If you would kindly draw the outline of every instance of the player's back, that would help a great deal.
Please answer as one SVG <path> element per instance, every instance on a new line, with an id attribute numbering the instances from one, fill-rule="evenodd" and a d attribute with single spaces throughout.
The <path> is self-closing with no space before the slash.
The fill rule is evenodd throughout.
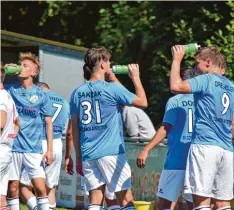
<path id="1" fill-rule="evenodd" d="M 164 169 L 169 170 L 185 170 L 186 166 L 187 157 L 188 153 L 191 143 L 193 129 L 194 117 L 194 98 L 192 94 L 179 94 L 169 99 L 164 116 L 163 122 L 173 125 L 167 137 L 168 139 L 168 150 L 165 162 Z"/>
<path id="2" fill-rule="evenodd" d="M 234 87 L 231 81 L 224 77 L 215 73 L 198 76 L 205 82 L 201 83 L 203 84 L 202 92 L 194 93 L 196 119 L 195 124 L 193 136 L 193 142 L 199 144 L 214 145 L 219 146 L 226 150 L 233 151 L 232 138 L 232 123 L 234 104 Z"/>
<path id="3" fill-rule="evenodd" d="M 68 102 L 60 95 L 54 92 L 50 91 L 46 91 L 47 96 L 51 107 L 51 112 L 53 127 L 53 137 L 54 139 L 58 139 L 62 137 L 62 133 L 65 131 L 68 121 L 70 117 L 70 113 L 69 106 Z M 45 129 L 44 135 L 44 139 L 46 139 L 46 126 L 44 126 L 44 131 Z"/>
<path id="4" fill-rule="evenodd" d="M 123 86 L 115 83 L 110 83 L 100 80 L 92 82 L 88 82 L 74 91 L 71 98 L 71 114 L 76 113 L 79 118 L 80 138 L 83 158 L 84 160 L 95 159 L 108 155 L 120 154 L 125 152 L 123 144 L 123 128 L 121 119 L 122 115 L 122 105 L 130 105 L 135 95 L 126 90 Z"/>

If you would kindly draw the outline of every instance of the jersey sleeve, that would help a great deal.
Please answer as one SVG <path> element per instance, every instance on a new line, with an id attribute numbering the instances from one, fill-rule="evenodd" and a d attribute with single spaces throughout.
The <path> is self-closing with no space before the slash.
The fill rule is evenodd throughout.
<path id="1" fill-rule="evenodd" d="M 167 123 L 172 125 L 173 126 L 175 125 L 177 118 L 178 103 L 177 99 L 173 98 L 169 99 L 166 105 L 166 107 L 163 119 L 163 123 Z"/>
<path id="2" fill-rule="evenodd" d="M 45 93 L 47 92 L 43 92 L 43 102 L 41 107 L 41 111 L 42 115 L 47 116 L 52 116 L 52 108 L 51 110 L 52 104 L 51 104 L 52 102 L 47 98 L 49 97 L 48 94 Z"/>
<path id="3" fill-rule="evenodd" d="M 4 93 L 6 92 L 0 91 L 0 110 L 3 111 L 7 112 L 7 105 L 8 99 L 6 94 Z"/>
<path id="4" fill-rule="evenodd" d="M 120 104 L 124 105 L 131 106 L 134 99 L 135 99 L 136 95 L 127 90 L 123 85 L 112 82 L 111 84 L 110 82 L 110 86 L 115 98 Z"/>
<path id="5" fill-rule="evenodd" d="M 79 100 L 77 94 L 77 90 L 74 90 L 72 94 L 71 95 L 69 105 L 70 103 L 70 116 L 75 115 L 73 114 L 78 114 Z"/>
<path id="6" fill-rule="evenodd" d="M 191 92 L 194 93 L 205 93 L 207 91 L 209 83 L 209 76 L 207 74 L 203 74 L 188 80 L 189 84 L 190 84 Z"/>

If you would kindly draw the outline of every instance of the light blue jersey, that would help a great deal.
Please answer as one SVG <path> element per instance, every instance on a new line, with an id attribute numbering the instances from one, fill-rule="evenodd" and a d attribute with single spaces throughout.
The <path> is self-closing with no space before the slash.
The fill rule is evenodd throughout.
<path id="1" fill-rule="evenodd" d="M 215 73 L 210 73 L 212 74 L 207 74 L 198 76 L 192 79 L 188 80 L 193 94 L 194 92 L 195 112 L 196 117 L 194 131 L 192 138 L 194 144 L 216 145 L 224 149 L 229 151 L 233 151 L 232 138 L 232 123 L 234 104 L 234 84 L 225 77 L 219 75 Z"/>
<path id="2" fill-rule="evenodd" d="M 68 102 L 61 96 L 51 91 L 45 91 L 47 95 L 50 106 L 51 113 L 53 125 L 53 139 L 58 139 L 62 137 L 62 134 L 65 130 L 67 126 L 68 121 L 70 117 L 70 110 Z M 46 131 L 46 127 L 44 124 L 44 132 L 43 139 L 47 139 Z"/>
<path id="3" fill-rule="evenodd" d="M 123 127 L 121 119 L 122 115 L 122 105 L 131 105 L 136 96 L 136 95 L 130 92 L 120 84 L 113 83 L 109 83 L 102 80 L 92 82 L 88 82 L 75 90 L 72 94 L 70 104 L 71 111 L 71 115 L 77 114 L 79 121 L 80 137 L 82 156 L 82 160 L 88 160 L 97 159 L 105 156 L 118 154 L 125 153 L 123 135 Z"/>
<path id="4" fill-rule="evenodd" d="M 19 115 L 20 125 L 20 129 L 14 141 L 12 152 L 31 153 L 42 153 L 43 128 L 44 127 L 43 120 L 45 116 L 50 116 L 50 107 L 47 98 L 46 93 L 34 84 L 31 88 L 26 89 L 18 85 L 10 87 L 9 92 L 16 105 L 17 110 Z"/>
<path id="5" fill-rule="evenodd" d="M 163 123 L 171 124 L 172 128 L 168 134 L 167 139 L 168 137 L 168 150 L 164 166 L 164 170 L 185 170 L 188 153 L 190 146 L 192 137 L 194 118 L 194 99 L 192 94 L 178 94 L 168 100 L 163 120 Z"/>

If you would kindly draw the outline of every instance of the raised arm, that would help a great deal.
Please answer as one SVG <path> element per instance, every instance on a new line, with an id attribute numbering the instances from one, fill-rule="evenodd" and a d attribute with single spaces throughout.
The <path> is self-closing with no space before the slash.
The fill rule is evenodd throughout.
<path id="1" fill-rule="evenodd" d="M 183 81 L 180 76 L 180 66 L 182 59 L 183 59 L 185 50 L 183 45 L 177 45 L 173 46 L 173 51 L 174 53 L 173 60 L 171 68 L 170 81 L 170 88 L 171 92 L 176 93 L 191 93 L 191 89 L 189 84 L 187 80 L 185 80 Z"/>
<path id="2" fill-rule="evenodd" d="M 133 83 L 135 87 L 135 90 L 136 98 L 133 100 L 132 105 L 141 108 L 147 108 L 148 104 L 145 92 L 140 79 L 139 65 L 137 64 L 130 64 L 128 65 L 129 71 L 129 75 L 132 80 Z"/>

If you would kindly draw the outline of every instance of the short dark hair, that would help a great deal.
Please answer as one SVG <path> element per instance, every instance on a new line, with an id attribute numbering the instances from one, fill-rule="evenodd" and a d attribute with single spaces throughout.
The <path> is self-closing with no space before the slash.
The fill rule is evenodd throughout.
<path id="1" fill-rule="evenodd" d="M 201 74 L 201 72 L 199 72 L 194 69 L 189 67 L 190 68 L 182 68 L 180 71 L 180 75 L 183 81 L 184 80 L 190 79 L 197 76 Z"/>
<path id="2" fill-rule="evenodd" d="M 3 67 L 3 63 L 1 61 L 1 82 L 4 82 L 5 76 L 5 71 Z"/>
<path id="3" fill-rule="evenodd" d="M 36 85 L 41 88 L 45 88 L 50 89 L 49 85 L 47 83 L 41 82 L 37 82 Z"/>
<path id="4" fill-rule="evenodd" d="M 102 60 L 107 61 L 111 56 L 111 51 L 102 46 L 100 47 L 94 47 L 87 50 L 85 54 L 84 61 L 85 63 L 83 67 L 84 77 L 88 81 L 93 73 L 93 69 L 94 67 L 97 63 L 98 62 Z"/>

